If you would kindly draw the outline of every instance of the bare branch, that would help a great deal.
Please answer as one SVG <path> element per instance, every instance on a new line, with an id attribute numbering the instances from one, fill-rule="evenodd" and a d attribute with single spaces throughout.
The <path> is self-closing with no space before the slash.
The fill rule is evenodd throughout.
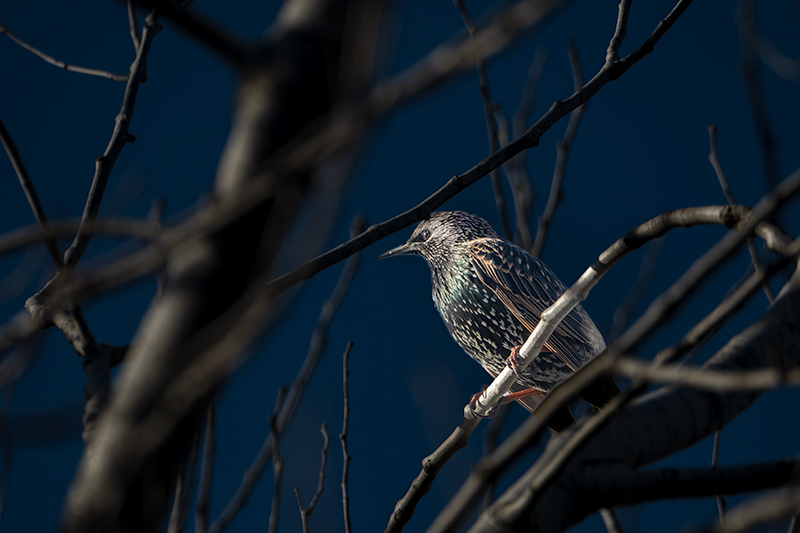
<path id="1" fill-rule="evenodd" d="M 45 212 L 37 193 L 34 185 L 29 175 L 16 145 L 1 119 L 0 122 L 0 139 L 14 168 L 27 199 L 40 228 L 45 245 L 57 269 L 63 268 L 63 261 L 55 238 L 49 226 Z"/>
<path id="2" fill-rule="evenodd" d="M 615 512 L 610 508 L 601 508 L 600 513 L 601 517 L 608 533 L 624 533 L 620 522 Z"/>
<path id="3" fill-rule="evenodd" d="M 102 156 L 97 159 L 95 172 L 82 217 L 82 223 L 92 222 L 96 219 L 109 176 L 119 155 L 126 144 L 135 140 L 128 130 L 133 117 L 139 87 L 145 76 L 146 70 L 146 64 L 153 39 L 157 33 L 161 31 L 161 27 L 157 22 L 157 16 L 152 14 L 147 17 L 142 37 L 142 42 L 135 59 L 130 68 L 130 74 L 123 98 L 121 109 L 115 120 L 115 127 L 108 145 Z M 66 266 L 74 268 L 84 252 L 92 236 L 92 231 L 79 231 L 72 244 L 65 254 L 64 261 Z"/>
<path id="4" fill-rule="evenodd" d="M 106 71 L 82 67 L 68 64 L 62 61 L 56 59 L 48 55 L 22 40 L 15 35 L 0 21 L 0 33 L 4 34 L 21 46 L 39 57 L 48 63 L 65 70 L 78 73 L 107 78 L 116 81 L 128 81 L 128 76 L 114 74 Z"/>
<path id="5" fill-rule="evenodd" d="M 618 15 L 616 25 L 615 32 L 608 46 L 606 57 L 606 65 L 619 60 L 619 50 L 623 41 L 627 34 L 627 25 L 631 2 L 630 0 L 621 0 L 618 7 Z"/>

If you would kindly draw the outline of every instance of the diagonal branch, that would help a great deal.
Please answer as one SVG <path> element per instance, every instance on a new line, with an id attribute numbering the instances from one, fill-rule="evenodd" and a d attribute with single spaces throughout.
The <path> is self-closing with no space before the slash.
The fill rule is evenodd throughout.
<path id="1" fill-rule="evenodd" d="M 48 223 L 47 218 L 31 178 L 25 166 L 16 144 L 1 119 L 0 122 L 0 139 L 14 168 L 41 231 L 45 245 L 57 269 L 63 268 L 64 264 L 56 240 Z"/>

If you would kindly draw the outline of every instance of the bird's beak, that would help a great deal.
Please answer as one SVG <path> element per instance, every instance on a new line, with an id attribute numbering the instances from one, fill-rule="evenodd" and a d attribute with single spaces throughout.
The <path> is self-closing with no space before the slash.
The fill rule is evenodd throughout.
<path id="1" fill-rule="evenodd" d="M 376 260 L 391 257 L 405 255 L 418 255 L 417 243 L 412 242 L 410 243 L 405 243 L 382 254 L 376 258 Z"/>

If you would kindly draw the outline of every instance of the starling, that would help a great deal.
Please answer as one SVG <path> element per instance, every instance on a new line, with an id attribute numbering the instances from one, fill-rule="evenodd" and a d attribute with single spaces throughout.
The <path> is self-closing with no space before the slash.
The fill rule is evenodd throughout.
<path id="1" fill-rule="evenodd" d="M 507 358 L 513 349 L 522 345 L 536 326 L 542 314 L 567 288 L 545 264 L 519 247 L 499 237 L 486 221 L 474 215 L 458 211 L 433 213 L 429 219 L 420 223 L 406 243 L 382 254 L 379 258 L 407 255 L 420 255 L 428 262 L 432 275 L 432 295 L 435 306 L 453 338 L 464 351 L 495 378 L 507 364 Z M 516 400 L 532 412 L 545 394 L 605 348 L 603 337 L 581 305 L 577 305 L 567 316 L 547 341 L 539 355 L 519 376 L 511 392 L 530 391 Z M 583 398 L 596 407 L 600 407 L 619 391 L 610 376 L 584 391 Z M 565 407 L 551 422 L 553 429 L 560 430 L 572 423 L 573 419 Z"/>

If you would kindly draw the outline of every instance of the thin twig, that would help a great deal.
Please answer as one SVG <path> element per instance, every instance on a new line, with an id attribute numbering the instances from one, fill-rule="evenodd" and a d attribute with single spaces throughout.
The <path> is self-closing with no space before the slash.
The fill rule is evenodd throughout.
<path id="1" fill-rule="evenodd" d="M 135 4 L 134 0 L 126 0 L 127 12 L 131 37 L 135 52 L 138 52 L 141 42 L 135 8 Z"/>
<path id="2" fill-rule="evenodd" d="M 300 488 L 296 486 L 294 489 L 299 510 L 301 519 L 302 533 L 308 533 L 309 530 L 308 525 L 308 517 L 304 509 L 300 492 Z"/>
<path id="3" fill-rule="evenodd" d="M 137 55 L 130 68 L 131 73 L 124 94 L 121 108 L 115 120 L 115 126 L 107 147 L 102 156 L 97 159 L 95 171 L 81 220 L 87 223 L 92 222 L 96 219 L 106 186 L 112 170 L 124 146 L 129 143 L 134 142 L 135 138 L 128 132 L 133 116 L 139 87 L 146 74 L 146 64 L 153 39 L 161 30 L 161 26 L 157 21 L 158 15 L 152 12 L 146 19 L 146 24 L 143 31 L 141 45 Z M 65 254 L 64 261 L 66 266 L 74 268 L 85 250 L 92 236 L 91 231 L 79 231 L 72 244 Z"/>
<path id="4" fill-rule="evenodd" d="M 531 254 L 537 257 L 541 257 L 549 228 L 555 215 L 556 210 L 561 201 L 563 192 L 563 181 L 569 152 L 586 105 L 582 105 L 572 112 L 562 140 L 557 143 L 557 157 L 547 203 L 543 212 L 539 219 L 536 235 Z M 579 91 L 583 85 L 583 78 L 580 60 L 575 39 L 570 36 L 569 43 L 569 58 L 572 69 L 574 88 L 575 92 Z"/>
<path id="5" fill-rule="evenodd" d="M 708 159 L 714 169 L 723 192 L 730 205 L 736 204 L 735 198 L 729 186 L 720 162 L 717 149 L 717 126 L 713 124 L 708 126 L 710 147 Z M 752 237 L 747 236 L 747 246 L 751 259 L 752 266 L 757 274 L 762 269 L 758 252 Z M 763 286 L 763 290 L 767 298 L 770 303 L 774 302 L 774 294 L 769 284 L 766 281 Z"/>
<path id="6" fill-rule="evenodd" d="M 343 466 L 341 486 L 342 492 L 343 516 L 345 529 L 345 533 L 351 533 L 352 529 L 350 519 L 348 483 L 349 473 L 349 466 L 351 459 L 348 451 L 347 442 L 347 436 L 350 410 L 349 399 L 348 378 L 349 374 L 348 367 L 349 356 L 354 343 L 350 340 L 343 355 L 343 418 L 342 431 L 339 436 L 342 448 L 343 462 Z"/>
<path id="7" fill-rule="evenodd" d="M 0 33 L 4 34 L 21 46 L 39 57 L 48 63 L 65 70 L 73 72 L 106 78 L 116 81 L 128 81 L 128 76 L 115 74 L 101 70 L 71 65 L 56 59 L 22 40 L 11 32 L 1 21 L 0 24 Z"/>
<path id="8" fill-rule="evenodd" d="M 309 517 L 315 508 L 319 500 L 324 489 L 325 474 L 327 461 L 327 454 L 330 442 L 330 438 L 328 433 L 326 424 L 322 423 L 320 430 L 324 440 L 321 452 L 321 462 L 319 474 L 318 485 L 314 495 L 306 510 Z"/>
<path id="9" fill-rule="evenodd" d="M 320 430 L 323 436 L 323 446 L 321 452 L 321 462 L 318 485 L 314 495 L 309 503 L 308 507 L 303 507 L 299 486 L 294 488 L 299 507 L 303 529 L 304 533 L 308 533 L 308 520 L 315 508 L 319 500 L 324 489 L 325 474 L 327 459 L 327 453 L 330 441 L 325 422 L 323 423 Z"/>
<path id="10" fill-rule="evenodd" d="M 481 55 L 477 61 L 477 67 L 479 78 L 479 90 L 483 100 L 489 144 L 489 154 L 494 154 L 499 148 L 497 125 L 495 121 L 495 105 L 492 101 L 490 93 L 488 76 L 485 58 Z M 513 240 L 513 235 L 508 216 L 505 198 L 499 173 L 499 169 L 495 168 L 490 172 L 490 176 L 496 205 L 501 222 L 502 233 L 506 240 Z M 453 4 L 459 10 L 470 38 L 474 39 L 477 30 L 463 0 L 453 0 Z"/>
<path id="11" fill-rule="evenodd" d="M 200 477 L 198 487 L 195 511 L 195 533 L 205 533 L 207 529 L 210 493 L 213 471 L 215 439 L 215 405 L 212 403 L 207 409 Z"/>
<path id="12" fill-rule="evenodd" d="M 24 192 L 42 233 L 46 248 L 58 270 L 62 269 L 64 264 L 55 238 L 49 226 L 45 212 L 29 174 L 25 166 L 16 144 L 1 119 L 0 122 L 0 139 L 14 168 Z"/>

